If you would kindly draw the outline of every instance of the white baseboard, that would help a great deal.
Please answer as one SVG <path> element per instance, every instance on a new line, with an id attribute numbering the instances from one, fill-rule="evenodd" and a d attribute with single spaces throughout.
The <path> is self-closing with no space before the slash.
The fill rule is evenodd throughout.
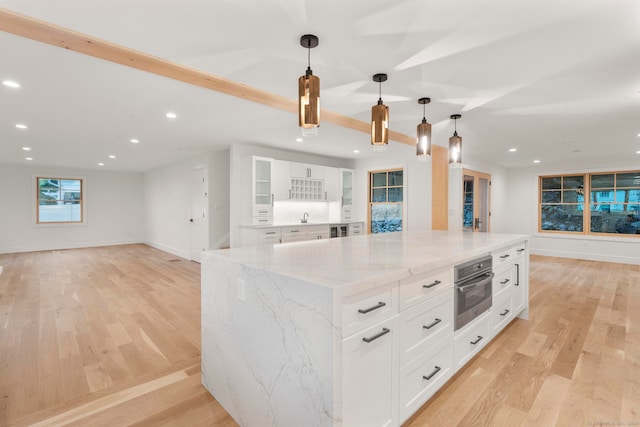
<path id="1" fill-rule="evenodd" d="M 190 256 L 189 252 L 173 248 L 159 243 L 148 241 L 143 241 L 144 244 L 171 254 L 190 261 Z"/>
<path id="2" fill-rule="evenodd" d="M 104 241 L 82 242 L 59 242 L 27 246 L 7 247 L 0 247 L 0 254 L 15 253 L 31 252 L 53 250 L 59 250 L 83 248 L 120 245 L 144 243 L 140 240 L 127 239 L 123 240 Z"/>
<path id="3" fill-rule="evenodd" d="M 548 256 L 566 258 L 587 260 L 627 264 L 640 265 L 640 257 L 629 257 L 617 255 L 601 254 L 597 254 L 585 252 L 574 252 L 558 250 L 539 250 L 531 247 L 530 254 L 535 255 Z"/>

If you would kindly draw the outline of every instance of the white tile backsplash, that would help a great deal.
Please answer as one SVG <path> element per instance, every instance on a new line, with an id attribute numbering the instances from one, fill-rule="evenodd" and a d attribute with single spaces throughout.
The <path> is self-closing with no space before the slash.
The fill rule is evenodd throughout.
<path id="1" fill-rule="evenodd" d="M 339 222 L 339 202 L 316 202 L 294 201 L 276 201 L 274 204 L 274 225 L 281 225 L 300 224 L 305 212 L 309 214 L 308 223 L 329 222 Z"/>

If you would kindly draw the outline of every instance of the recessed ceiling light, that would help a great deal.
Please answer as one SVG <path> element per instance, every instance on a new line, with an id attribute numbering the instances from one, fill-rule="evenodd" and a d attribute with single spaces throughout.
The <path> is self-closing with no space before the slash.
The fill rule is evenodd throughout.
<path id="1" fill-rule="evenodd" d="M 34 159 L 30 157 L 26 157 L 25 159 L 29 161 L 32 161 Z"/>
<path id="2" fill-rule="evenodd" d="M 22 150 L 25 151 L 31 151 L 31 148 L 29 147 L 22 147 Z"/>
<path id="3" fill-rule="evenodd" d="M 3 84 L 8 87 L 13 88 L 20 88 L 20 84 L 14 81 L 9 80 L 5 80 L 4 82 L 3 80 Z"/>
<path id="4" fill-rule="evenodd" d="M 135 144 L 139 143 L 139 140 L 137 139 L 131 139 L 130 142 Z"/>
<path id="5" fill-rule="evenodd" d="M 99 164 L 98 162 L 98 166 L 104 166 L 104 163 L 100 162 Z"/>
<path id="6" fill-rule="evenodd" d="M 511 148 L 510 147 L 509 152 L 516 152 L 517 150 L 517 148 Z"/>
<path id="7" fill-rule="evenodd" d="M 114 155 L 109 155 L 108 157 L 111 159 L 115 159 L 117 157 Z"/>
<path id="8" fill-rule="evenodd" d="M 359 150 L 353 150 L 353 153 L 357 153 L 356 154 L 360 152 Z"/>
<path id="9" fill-rule="evenodd" d="M 167 113 L 166 112 L 166 117 L 172 119 L 178 118 L 177 117 L 177 115 L 175 113 L 171 112 Z"/>
<path id="10" fill-rule="evenodd" d="M 296 138 L 296 142 L 303 142 L 303 139 L 301 138 Z"/>
<path id="11" fill-rule="evenodd" d="M 640 150 L 635 152 L 637 153 L 635 154 L 640 154 Z"/>
<path id="12" fill-rule="evenodd" d="M 27 129 L 27 126 L 23 124 L 16 124 L 15 127 L 21 129 Z"/>
<path id="13" fill-rule="evenodd" d="M 533 163 L 537 163 L 536 164 L 541 162 L 539 161 L 541 160 L 534 160 Z"/>

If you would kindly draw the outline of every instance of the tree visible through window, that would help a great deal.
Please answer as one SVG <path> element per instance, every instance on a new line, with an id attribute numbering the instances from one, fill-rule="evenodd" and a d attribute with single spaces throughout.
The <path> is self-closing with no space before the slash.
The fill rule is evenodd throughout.
<path id="1" fill-rule="evenodd" d="M 37 223 L 81 223 L 83 220 L 83 180 L 53 177 L 37 177 Z"/>
<path id="2" fill-rule="evenodd" d="M 370 215 L 370 229 L 371 233 L 380 233 L 402 231 L 403 227 L 403 169 L 394 169 L 392 170 L 370 172 L 369 217 Z"/>
<path id="3" fill-rule="evenodd" d="M 540 231 L 570 232 L 588 234 L 611 234 L 640 235 L 640 171 L 625 171 L 574 175 L 540 176 L 540 207 L 539 211 Z"/>

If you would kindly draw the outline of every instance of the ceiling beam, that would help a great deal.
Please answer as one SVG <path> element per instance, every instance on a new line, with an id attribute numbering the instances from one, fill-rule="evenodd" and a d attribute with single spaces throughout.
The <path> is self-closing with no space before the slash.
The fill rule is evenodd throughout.
<path id="1" fill-rule="evenodd" d="M 5 32 L 126 66 L 244 99 L 296 114 L 298 110 L 298 101 L 268 92 L 154 56 L 84 34 L 5 9 L 0 8 L 0 30 Z M 322 108 L 321 113 L 323 121 L 339 126 L 370 134 L 370 123 L 354 119 Z M 415 145 L 415 138 L 391 130 L 388 137 L 397 142 L 409 145 Z"/>

